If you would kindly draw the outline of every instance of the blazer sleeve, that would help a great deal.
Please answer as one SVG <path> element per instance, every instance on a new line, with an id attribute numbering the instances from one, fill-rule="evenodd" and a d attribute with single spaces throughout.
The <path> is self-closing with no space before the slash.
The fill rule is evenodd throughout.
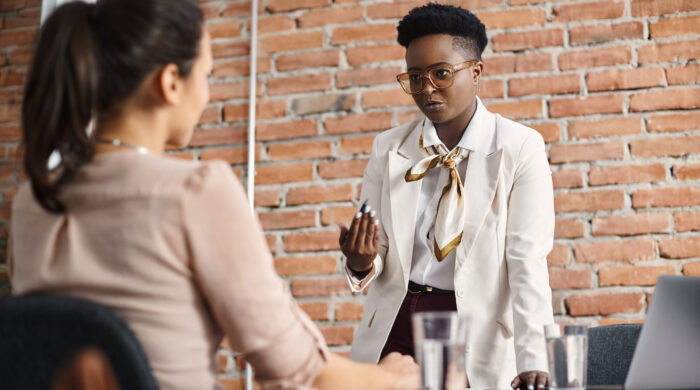
<path id="1" fill-rule="evenodd" d="M 537 132 L 524 139 L 515 167 L 513 185 L 508 204 L 508 213 L 505 251 L 512 302 L 517 373 L 533 370 L 547 371 L 547 361 L 543 330 L 544 325 L 553 322 L 551 291 L 546 257 L 552 249 L 554 230 L 554 221 L 553 190 L 551 172 L 547 158 L 543 139 Z"/>
<path id="2" fill-rule="evenodd" d="M 206 163 L 189 179 L 182 207 L 185 232 L 190 252 L 191 266 L 194 277 L 216 321 L 227 335 L 234 350 L 243 353 L 245 358 L 256 369 L 256 378 L 264 384 L 294 387 L 310 386 L 328 359 L 328 350 L 320 331 L 301 310 L 285 290 L 284 283 L 276 274 L 268 247 L 258 220 L 249 209 L 246 195 L 227 164 L 220 162 Z"/>
<path id="3" fill-rule="evenodd" d="M 376 136 L 373 142 L 372 151 L 369 162 L 364 171 L 361 194 L 360 198 L 361 202 L 367 201 L 371 208 L 376 211 L 376 215 L 380 218 L 379 223 L 379 248 L 377 257 L 373 260 L 374 268 L 365 278 L 361 279 L 354 278 L 346 267 L 346 274 L 349 286 L 353 292 L 358 292 L 362 290 L 366 287 L 382 273 L 383 269 L 383 259 L 385 259 L 388 247 L 388 238 L 381 217 L 383 214 L 381 208 L 381 192 L 386 156 L 386 152 L 380 144 L 380 137 Z"/>

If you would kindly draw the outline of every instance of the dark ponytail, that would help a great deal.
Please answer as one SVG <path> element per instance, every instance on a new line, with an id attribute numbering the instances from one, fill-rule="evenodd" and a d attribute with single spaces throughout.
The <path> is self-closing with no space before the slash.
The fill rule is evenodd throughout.
<path id="1" fill-rule="evenodd" d="M 119 113 L 120 103 L 132 95 L 151 72 L 170 63 L 176 64 L 182 77 L 189 74 L 198 55 L 203 21 L 202 13 L 194 0 L 100 0 L 98 5 L 79 2 L 67 3 L 57 8 L 41 28 L 26 83 L 21 115 L 24 147 L 24 166 L 31 183 L 33 194 L 44 209 L 56 213 L 65 212 L 65 207 L 59 198 L 61 186 L 72 179 L 83 164 L 89 161 L 94 153 L 94 143 L 86 131 L 93 117 L 99 123 Z M 60 163 L 53 169 L 49 169 L 49 158 L 54 151 L 60 154 Z"/>

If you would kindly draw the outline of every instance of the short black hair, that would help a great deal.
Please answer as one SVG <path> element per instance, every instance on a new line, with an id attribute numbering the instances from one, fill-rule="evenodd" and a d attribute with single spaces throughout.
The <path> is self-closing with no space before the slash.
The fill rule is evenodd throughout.
<path id="1" fill-rule="evenodd" d="M 460 7 L 448 5 L 431 3 L 426 5 L 414 8 L 400 21 L 397 27 L 398 35 L 398 43 L 402 46 L 407 48 L 412 41 L 423 36 L 434 34 L 448 34 L 455 38 L 454 45 L 458 48 L 475 54 L 479 60 L 488 42 L 485 25 L 472 13 Z"/>

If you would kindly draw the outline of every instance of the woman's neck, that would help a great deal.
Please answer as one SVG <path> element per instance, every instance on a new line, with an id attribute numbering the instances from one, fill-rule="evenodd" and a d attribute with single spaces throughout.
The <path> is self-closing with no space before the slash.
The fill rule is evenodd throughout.
<path id="1" fill-rule="evenodd" d="M 476 99 L 473 104 L 468 107 L 464 112 L 453 119 L 449 121 L 441 123 L 436 123 L 434 124 L 438 137 L 449 150 L 452 150 L 460 141 L 476 110 Z"/>
<path id="2" fill-rule="evenodd" d="M 166 141 L 167 126 L 157 113 L 133 112 L 127 113 L 115 116 L 104 122 L 97 124 L 96 135 L 100 140 L 118 140 L 126 144 L 143 147 L 152 153 L 161 155 L 164 152 Z M 100 143 L 96 145 L 96 153 L 104 153 L 111 152 L 122 149 L 123 147 Z"/>

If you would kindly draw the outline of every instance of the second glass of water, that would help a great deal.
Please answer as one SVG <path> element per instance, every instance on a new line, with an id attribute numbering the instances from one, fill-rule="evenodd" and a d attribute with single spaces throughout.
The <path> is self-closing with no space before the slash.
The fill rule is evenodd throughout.
<path id="1" fill-rule="evenodd" d="M 576 325 L 566 325 L 564 328 L 564 334 L 562 336 L 560 325 L 554 324 L 549 325 L 545 325 L 545 337 L 547 350 L 549 375 L 548 380 L 550 389 L 584 390 L 586 386 L 588 347 L 587 327 Z"/>
<path id="2" fill-rule="evenodd" d="M 467 385 L 466 362 L 465 349 L 467 338 L 466 320 L 458 316 L 457 312 L 449 311 L 441 312 L 423 312 L 415 313 L 412 319 L 414 343 L 416 358 L 421 370 L 422 390 L 463 390 Z"/>

